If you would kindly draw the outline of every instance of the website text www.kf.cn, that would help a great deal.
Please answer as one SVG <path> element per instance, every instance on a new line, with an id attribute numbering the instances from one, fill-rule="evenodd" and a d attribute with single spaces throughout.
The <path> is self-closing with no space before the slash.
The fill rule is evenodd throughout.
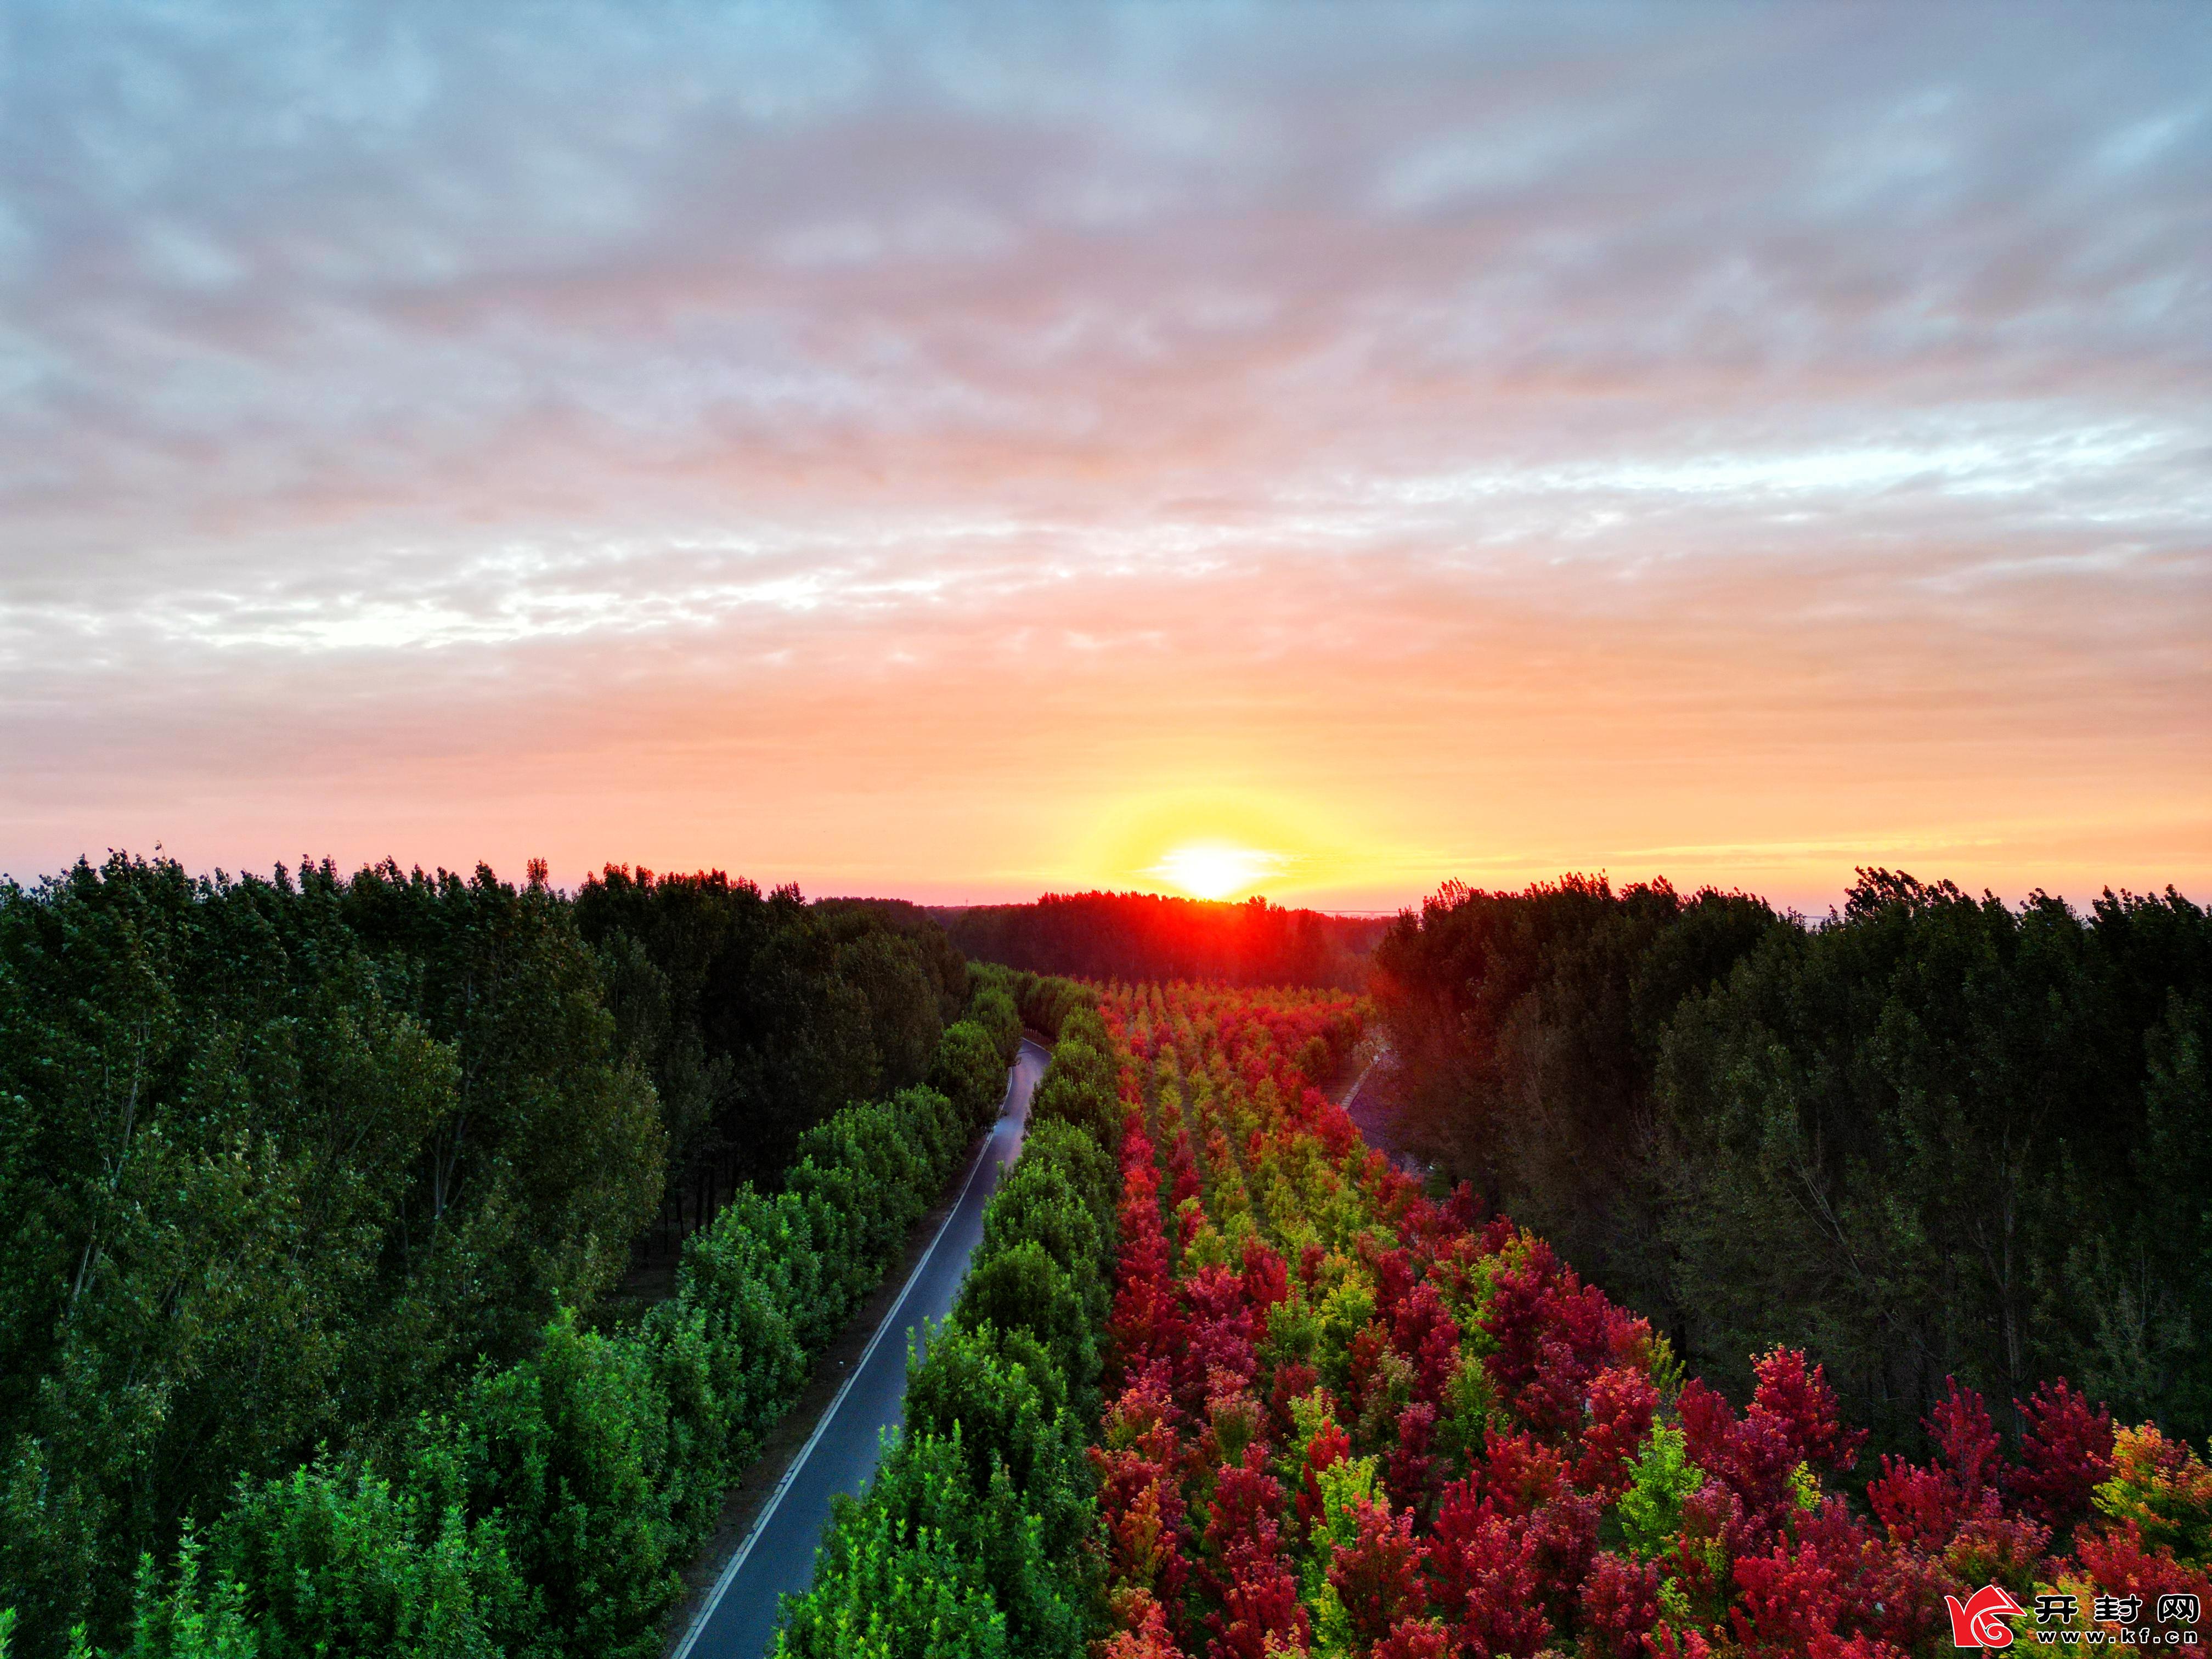
<path id="1" fill-rule="evenodd" d="M 2045 1591 L 2034 1595 L 2034 1641 L 2042 1646 L 2197 1646 L 2202 1603 L 2194 1594 L 2162 1594 L 2156 1598 L 2154 1609 L 2142 1595 L 2099 1594 L 2091 1600 L 2091 1625 L 2086 1629 L 2077 1624 L 2082 1597 L 2070 1593 Z M 1991 1651 L 2010 1647 L 2017 1634 L 2010 1620 L 2028 1613 L 2003 1588 L 1991 1583 L 1964 1601 L 1946 1595 L 1955 1647 Z"/>

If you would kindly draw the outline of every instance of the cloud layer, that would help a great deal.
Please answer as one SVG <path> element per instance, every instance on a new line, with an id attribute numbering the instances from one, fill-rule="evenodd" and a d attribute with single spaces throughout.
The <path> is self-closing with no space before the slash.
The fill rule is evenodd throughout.
<path id="1" fill-rule="evenodd" d="M 1487 11 L 1301 9 L 79 8 L 52 3 L 0 22 L 0 866 L 24 875 L 113 843 L 249 866 L 301 850 L 440 860 L 718 862 L 822 888 L 983 895 L 1135 877 L 1178 835 L 1239 835 L 1290 860 L 1281 884 L 1346 902 L 1394 903 L 1445 875 L 1511 881 L 1570 865 L 1745 881 L 1812 903 L 1869 860 L 2022 889 L 2212 880 L 2212 41 L 2188 8 Z"/>

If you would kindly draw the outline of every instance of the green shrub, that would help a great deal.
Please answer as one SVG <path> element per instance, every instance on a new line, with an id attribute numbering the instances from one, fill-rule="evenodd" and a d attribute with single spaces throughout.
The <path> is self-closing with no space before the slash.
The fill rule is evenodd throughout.
<path id="1" fill-rule="evenodd" d="M 1052 1065 L 1036 1091 L 1031 1109 L 1033 1121 L 1069 1122 L 1084 1130 L 1103 1147 L 1117 1144 L 1121 1115 L 1115 1067 L 1103 1046 L 1095 1046 L 1078 1035 L 1062 1038 L 1054 1048 Z"/>
<path id="2" fill-rule="evenodd" d="M 1097 1221 L 1101 1238 L 1110 1241 L 1115 1236 L 1121 1179 L 1114 1154 L 1092 1134 L 1062 1119 L 1039 1122 L 1033 1121 L 1025 1138 L 1023 1162 L 1035 1160 L 1051 1164 L 1061 1171 Z"/>
<path id="3" fill-rule="evenodd" d="M 465 1393 L 455 1413 L 472 1510 L 503 1514 L 512 1561 L 532 1588 L 533 1626 L 561 1633 L 566 1652 L 612 1656 L 658 1650 L 657 1622 L 682 1592 L 676 1569 L 681 1543 L 672 1521 L 659 1455 L 667 1443 L 665 1409 L 641 1344 L 584 1331 L 566 1314 L 549 1328 L 538 1354 L 516 1365 L 480 1376 Z"/>
<path id="4" fill-rule="evenodd" d="M 784 1625 L 771 1651 L 776 1659 L 1003 1659 L 1009 1652 L 1006 1618 L 986 1584 L 974 1547 L 979 1528 L 979 1504 L 958 1443 L 926 1437 L 889 1442 L 871 1487 L 861 1501 L 841 1497 L 809 1591 L 784 1601 Z M 1036 1527 L 1014 1528 L 1015 1547 L 1036 1545 Z"/>
<path id="5" fill-rule="evenodd" d="M 1099 1334 L 1107 1313 L 1120 1176 L 1110 1151 L 1121 1119 L 1105 1030 L 1083 1006 L 1089 994 L 1070 982 L 1009 975 L 1033 1024 L 1068 1031 L 1040 1086 L 1024 1152 L 985 1212 L 984 1236 L 950 1321 L 930 1341 L 926 1359 L 909 1363 L 904 1428 L 862 1501 L 842 1503 L 808 1594 L 787 1601 L 779 1659 L 828 1659 L 830 1656 L 1082 1655 L 1099 1595 L 1095 1554 L 1085 1547 L 1096 1512 L 1096 1480 L 1083 1446 L 1096 1411 Z"/>
<path id="6" fill-rule="evenodd" d="M 877 1282 L 958 1164 L 976 1117 L 994 1112 L 1005 1085 L 999 1042 L 984 1022 L 948 1027 L 932 1071 L 969 1092 L 909 1087 L 885 1102 L 848 1105 L 805 1134 L 780 1194 L 746 1188 L 684 1249 L 672 1295 L 627 1332 L 595 1332 L 563 1310 L 523 1359 L 478 1371 L 446 1416 L 423 1419 L 384 1463 L 320 1459 L 282 1479 L 242 1487 L 210 1529 L 186 1540 L 165 1575 L 149 1560 L 140 1575 L 130 1659 L 289 1659 L 293 1654 L 563 1659 L 655 1653 L 682 1564 L 709 1530 L 727 1487 L 803 1385 L 809 1358 Z M 1113 1158 L 1071 1121 L 1044 1120 L 987 1214 L 986 1239 L 960 1311 L 912 1376 L 912 1439 L 896 1441 L 865 1503 L 842 1507 L 813 1592 L 795 1604 L 783 1651 L 794 1655 L 1079 1654 L 1091 1589 L 1075 1569 L 1094 1498 L 1079 1420 L 1096 1380 L 1097 1303 L 1113 1247 Z M 33 1459 L 12 1471 L 3 1498 L 10 1516 L 46 1490 Z M 1069 1054 L 1092 1087 L 1103 1061 L 1077 1043 Z"/>
<path id="7" fill-rule="evenodd" d="M 210 1555 L 227 1579 L 262 1588 L 247 1618 L 261 1659 L 304 1659 L 333 1651 L 394 1656 L 394 1659 L 495 1659 L 526 1631 L 527 1593 L 507 1557 L 502 1516 L 469 1521 L 459 1465 L 450 1456 L 421 1460 L 403 1484 L 321 1462 L 297 1470 L 289 1477 L 245 1489 L 213 1532 Z"/>
<path id="8" fill-rule="evenodd" d="M 1095 1485 L 1085 1454 L 1084 1429 L 1065 1408 L 1065 1379 L 1041 1343 L 1027 1331 L 1004 1333 L 988 1323 L 964 1328 L 950 1323 L 930 1340 L 927 1362 L 910 1361 L 905 1410 L 907 1432 L 957 1441 L 963 1447 L 971 1485 L 987 1486 L 994 1465 L 1001 1465 L 1041 1523 L 1043 1547 L 1049 1558 L 1059 1559 L 1079 1548 L 1096 1518 Z"/>
<path id="9" fill-rule="evenodd" d="M 970 1134 L 989 1124 L 996 1117 L 1006 1089 L 1006 1065 L 988 1030 L 974 1020 L 963 1020 L 948 1028 L 939 1044 L 928 1078 L 929 1084 L 949 1097 Z"/>
<path id="10" fill-rule="evenodd" d="M 1019 1053 L 1024 1029 L 1020 1014 L 1012 994 L 1000 986 L 988 985 L 978 991 L 967 1018 L 982 1027 L 991 1036 L 1000 1053 L 1002 1065 L 1012 1066 Z"/>
<path id="11" fill-rule="evenodd" d="M 1052 1161 L 1028 1154 L 1008 1173 L 986 1214 L 979 1261 L 987 1261 L 1019 1243 L 1034 1243 L 1043 1248 L 1083 1297 L 1086 1325 L 1102 1326 L 1109 1310 L 1111 1269 L 1105 1248 L 1107 1240 L 1092 1212 L 1078 1194 L 1066 1172 Z"/>

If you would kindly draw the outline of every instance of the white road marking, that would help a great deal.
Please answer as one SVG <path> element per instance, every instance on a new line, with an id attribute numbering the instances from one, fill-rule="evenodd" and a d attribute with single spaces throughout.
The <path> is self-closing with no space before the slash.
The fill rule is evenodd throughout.
<path id="1" fill-rule="evenodd" d="M 953 1218 L 958 1214 L 974 1182 L 997 1139 L 996 1126 L 976 1155 L 959 1194 L 908 1279 L 891 1310 L 887 1313 L 811 1433 L 783 1475 L 742 1543 L 720 1575 L 672 1659 L 688 1659 L 693 1648 L 782 1500 L 886 1333 L 898 1325 L 899 1315 Z M 1012 1097 L 1019 1065 L 1010 1070 L 1006 1094 L 1002 1098 L 1001 1120 Z"/>

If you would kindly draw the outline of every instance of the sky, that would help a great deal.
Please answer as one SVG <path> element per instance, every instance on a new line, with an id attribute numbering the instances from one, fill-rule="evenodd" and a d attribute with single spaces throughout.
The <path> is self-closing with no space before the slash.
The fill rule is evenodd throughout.
<path id="1" fill-rule="evenodd" d="M 520 870 L 534 855 L 568 884 L 609 860 L 951 902 L 1102 885 L 1167 887 L 1201 866 L 1295 903 L 1390 909 L 1453 878 L 1498 888 L 1578 870 L 1748 888 L 1817 914 L 1868 864 L 1999 891 L 2212 890 L 2212 30 L 2202 5 L 1409 8 L 1326 6 L 91 5 L 22 0 L 0 9 L 0 868 L 25 881 L 114 847 L 238 871 L 306 855 Z"/>

